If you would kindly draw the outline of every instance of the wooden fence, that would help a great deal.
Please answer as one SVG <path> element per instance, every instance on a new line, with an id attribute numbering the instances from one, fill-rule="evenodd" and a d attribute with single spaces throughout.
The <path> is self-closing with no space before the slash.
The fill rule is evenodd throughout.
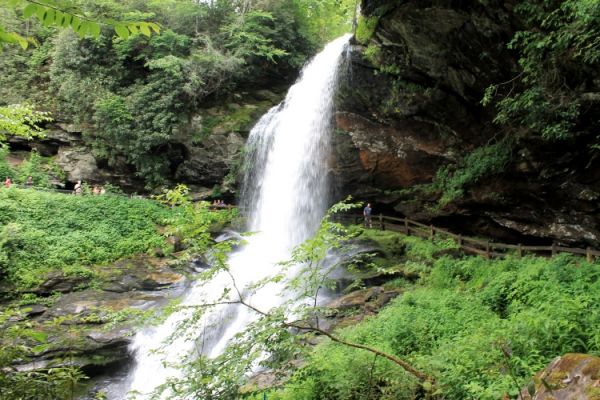
<path id="1" fill-rule="evenodd" d="M 475 239 L 452 233 L 447 230 L 408 219 L 385 216 L 381 214 L 377 216 L 372 216 L 372 226 L 377 229 L 394 231 L 403 233 L 407 235 L 413 235 L 425 238 L 433 239 L 437 237 L 442 238 L 451 238 L 459 245 L 460 249 L 466 252 L 481 255 L 487 258 L 498 257 L 504 257 L 512 252 L 520 256 L 526 253 L 531 253 L 548 256 L 554 256 L 560 253 L 567 253 L 585 256 L 589 262 L 593 262 L 596 257 L 600 257 L 600 251 L 587 247 L 586 249 L 565 247 L 554 244 L 547 246 L 530 246 L 519 244 L 513 244 L 497 243 L 489 240 Z M 338 215 L 335 219 L 341 222 L 364 223 L 364 217 L 361 215 Z"/>

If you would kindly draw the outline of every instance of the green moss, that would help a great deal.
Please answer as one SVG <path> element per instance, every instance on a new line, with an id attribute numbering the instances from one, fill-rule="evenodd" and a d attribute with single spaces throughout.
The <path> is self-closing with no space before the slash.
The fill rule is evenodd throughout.
<path id="1" fill-rule="evenodd" d="M 379 21 L 379 17 L 375 16 L 365 17 L 361 15 L 358 19 L 358 22 L 355 34 L 356 39 L 360 44 L 366 45 L 372 37 L 374 33 Z"/>
<path id="2" fill-rule="evenodd" d="M 272 101 L 261 101 L 261 102 L 245 104 L 241 106 L 231 104 L 228 106 L 210 110 L 211 113 L 203 117 L 202 128 L 200 132 L 196 134 L 193 138 L 194 143 L 199 143 L 211 135 L 218 132 L 236 132 L 245 136 L 260 117 L 267 112 L 269 108 L 273 106 Z"/>

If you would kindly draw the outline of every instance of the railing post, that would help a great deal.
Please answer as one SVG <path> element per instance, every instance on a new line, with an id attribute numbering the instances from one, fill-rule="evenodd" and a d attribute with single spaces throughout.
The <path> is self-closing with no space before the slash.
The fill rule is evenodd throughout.
<path id="1" fill-rule="evenodd" d="M 522 245 L 523 244 L 519 243 L 518 246 L 517 252 L 519 257 L 521 258 L 523 256 Z"/>
<path id="2" fill-rule="evenodd" d="M 410 236 L 410 230 L 408 220 L 405 216 L 404 220 L 405 230 L 407 236 Z"/>
<path id="3" fill-rule="evenodd" d="M 491 258 L 490 249 L 490 244 L 489 240 L 486 240 L 486 258 L 489 259 Z"/>
<path id="4" fill-rule="evenodd" d="M 586 250 L 586 260 L 590 263 L 594 262 L 594 256 L 593 256 L 591 247 L 588 246 Z"/>
<path id="5" fill-rule="evenodd" d="M 556 248 L 556 244 L 557 243 L 553 242 L 551 248 L 551 255 L 554 257 L 557 253 Z"/>
<path id="6" fill-rule="evenodd" d="M 433 240 L 435 235 L 435 229 L 433 225 L 430 225 L 430 236 L 431 240 Z"/>
<path id="7" fill-rule="evenodd" d="M 380 213 L 379 218 L 380 228 L 382 231 L 386 229 L 385 228 L 383 220 L 383 214 Z"/>
<path id="8" fill-rule="evenodd" d="M 459 248 L 462 247 L 463 243 L 463 240 L 462 235 L 458 235 L 458 239 L 457 240 L 459 247 Z"/>

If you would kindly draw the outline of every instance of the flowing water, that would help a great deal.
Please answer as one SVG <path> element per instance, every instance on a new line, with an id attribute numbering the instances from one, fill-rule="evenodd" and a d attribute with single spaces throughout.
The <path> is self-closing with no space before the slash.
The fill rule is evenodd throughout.
<path id="1" fill-rule="evenodd" d="M 284 102 L 264 115 L 250 133 L 246 163 L 248 167 L 242 192 L 242 203 L 248 212 L 248 230 L 256 233 L 248 238 L 244 247 L 231 255 L 229 259 L 230 270 L 239 289 L 277 272 L 277 262 L 288 259 L 292 248 L 314 234 L 328 204 L 327 162 L 329 155 L 334 93 L 341 59 L 349 39 L 347 35 L 332 42 L 305 67 L 297 83 L 291 87 Z M 170 378 L 176 378 L 181 371 L 171 366 L 191 355 L 204 354 L 213 358 L 222 352 L 231 338 L 256 318 L 256 314 L 241 306 L 221 306 L 210 313 L 203 322 L 207 330 L 169 341 L 162 351 L 155 350 L 169 338 L 179 324 L 190 317 L 191 311 L 182 310 L 173 314 L 160 326 L 147 329 L 137 334 L 132 345 L 135 356 L 135 365 L 127 381 L 128 390 L 147 394 Z M 227 274 L 221 273 L 207 284 L 192 287 L 181 302 L 184 306 L 213 301 L 233 282 Z M 268 284 L 247 301 L 264 312 L 284 302 L 275 284 Z M 202 347 L 198 343 L 198 337 L 202 337 Z"/>

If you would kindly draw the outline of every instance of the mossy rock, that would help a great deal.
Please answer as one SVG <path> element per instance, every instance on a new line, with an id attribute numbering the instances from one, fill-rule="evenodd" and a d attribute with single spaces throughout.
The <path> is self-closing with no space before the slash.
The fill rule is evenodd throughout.
<path id="1" fill-rule="evenodd" d="M 554 359 L 547 368 L 537 374 L 529 385 L 521 391 L 521 395 L 524 400 L 600 400 L 600 358 L 594 356 L 583 354 L 570 353 Z"/>

